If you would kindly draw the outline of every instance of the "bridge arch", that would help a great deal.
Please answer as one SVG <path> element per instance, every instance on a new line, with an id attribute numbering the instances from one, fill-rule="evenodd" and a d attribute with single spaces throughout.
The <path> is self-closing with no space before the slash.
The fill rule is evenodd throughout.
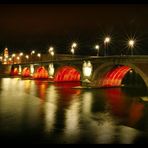
<path id="1" fill-rule="evenodd" d="M 13 76 L 18 76 L 18 74 L 19 72 L 17 67 L 12 66 L 11 68 L 10 75 Z"/>
<path id="2" fill-rule="evenodd" d="M 30 69 L 28 67 L 24 67 L 26 68 L 23 68 L 22 73 L 22 77 L 29 77 L 30 75 Z"/>
<path id="3" fill-rule="evenodd" d="M 81 81 L 81 73 L 79 69 L 74 66 L 63 66 L 61 67 L 60 67 L 56 70 L 54 78 L 54 82 L 66 82 L 77 81 Z"/>
<path id="4" fill-rule="evenodd" d="M 103 87 L 113 87 L 125 85 L 123 84 L 122 83 L 124 79 L 127 75 L 128 73 L 132 73 L 133 72 L 137 74 L 138 74 L 141 79 L 143 85 L 144 84 L 148 89 L 148 83 L 146 74 L 140 68 L 134 64 L 130 63 L 123 63 L 123 62 L 120 64 L 110 63 L 106 63 L 99 66 L 98 67 L 94 72 L 92 79 L 92 86 Z"/>
<path id="5" fill-rule="evenodd" d="M 34 79 L 48 79 L 48 72 L 45 68 L 44 66 L 41 66 L 37 67 L 33 76 Z"/>

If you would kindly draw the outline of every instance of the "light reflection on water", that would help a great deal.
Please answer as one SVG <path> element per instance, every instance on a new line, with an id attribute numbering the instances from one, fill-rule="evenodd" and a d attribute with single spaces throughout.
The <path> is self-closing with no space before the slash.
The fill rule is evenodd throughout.
<path id="1" fill-rule="evenodd" d="M 1 78 L 0 81 L 0 137 L 2 141 L 19 142 L 44 143 L 115 143 L 141 143 L 147 142 L 148 138 L 148 121 L 147 117 L 148 115 L 147 102 L 142 102 L 139 98 L 139 94 L 136 95 L 117 88 L 111 89 L 75 89 L 71 87 L 80 85 L 80 83 L 49 83 L 48 81 L 30 80 L 22 80 L 19 78 Z"/>

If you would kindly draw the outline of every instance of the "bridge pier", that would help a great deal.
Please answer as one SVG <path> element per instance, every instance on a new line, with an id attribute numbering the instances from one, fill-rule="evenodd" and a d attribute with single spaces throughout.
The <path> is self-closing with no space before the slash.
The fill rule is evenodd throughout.
<path id="1" fill-rule="evenodd" d="M 22 67 L 23 66 L 19 65 L 19 70 L 18 74 L 21 75 L 22 73 Z"/>
<path id="2" fill-rule="evenodd" d="M 83 62 L 82 71 L 83 75 L 82 80 L 82 85 L 89 85 L 91 83 L 91 79 L 93 71 L 93 67 L 90 61 L 85 61 Z"/>
<path id="3" fill-rule="evenodd" d="M 53 78 L 54 76 L 55 69 L 53 63 L 50 63 L 48 68 L 48 72 L 49 78 Z"/>
<path id="4" fill-rule="evenodd" d="M 32 64 L 30 64 L 30 76 L 33 76 L 35 70 L 34 69 L 34 65 Z"/>

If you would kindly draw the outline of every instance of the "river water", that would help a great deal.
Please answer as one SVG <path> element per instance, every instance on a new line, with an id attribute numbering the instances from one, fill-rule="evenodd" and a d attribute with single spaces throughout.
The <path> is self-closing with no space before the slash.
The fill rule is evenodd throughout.
<path id="1" fill-rule="evenodd" d="M 75 86 L 79 86 L 81 83 L 53 83 L 43 80 L 27 80 L 19 78 L 0 78 L 0 135 L 1 143 L 46 143 L 71 144 L 75 143 L 98 144 L 111 144 L 118 143 L 122 144 L 139 143 L 147 143 L 148 139 L 148 105 L 147 94 L 144 94 L 141 90 L 137 89 L 109 88 L 111 89 L 90 89 L 72 88 Z M 145 98 L 145 100 L 141 99 Z"/>

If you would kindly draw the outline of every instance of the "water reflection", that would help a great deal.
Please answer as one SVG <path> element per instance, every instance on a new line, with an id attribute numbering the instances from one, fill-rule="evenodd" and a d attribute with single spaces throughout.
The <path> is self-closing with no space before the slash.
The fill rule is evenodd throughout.
<path id="1" fill-rule="evenodd" d="M 58 100 L 57 100 L 58 98 L 57 91 L 54 85 L 52 85 L 48 88 L 47 92 L 47 96 L 46 99 L 47 103 L 45 105 L 45 110 L 44 108 L 45 114 L 45 131 L 47 134 L 51 134 L 50 133 L 54 128 L 56 113 L 57 109 L 57 105 L 56 105 Z"/>
<path id="2" fill-rule="evenodd" d="M 46 98 L 46 93 L 48 86 L 48 81 L 40 81 L 36 80 L 35 83 L 37 87 L 36 93 L 37 91 L 38 94 L 37 95 L 40 99 L 44 101 Z"/>
<path id="3" fill-rule="evenodd" d="M 106 89 L 104 95 L 105 93 L 107 101 L 109 104 L 109 109 L 111 110 L 112 114 L 116 116 L 120 119 L 122 119 L 122 122 L 128 126 L 134 127 L 137 123 L 142 117 L 144 109 L 144 104 L 139 102 L 138 99 L 138 97 L 130 97 L 126 94 L 122 92 L 122 89 Z"/>
<path id="4" fill-rule="evenodd" d="M 81 84 L 79 83 L 51 83 L 47 81 L 33 80 L 22 80 L 18 78 L 11 79 L 9 78 L 0 79 L 0 138 L 4 141 L 18 142 L 49 143 L 126 143 L 147 142 L 148 138 L 148 118 L 147 120 L 148 112 L 148 104 L 140 100 L 140 95 L 133 95 L 119 88 L 109 89 L 84 89 L 72 88 Z"/>

